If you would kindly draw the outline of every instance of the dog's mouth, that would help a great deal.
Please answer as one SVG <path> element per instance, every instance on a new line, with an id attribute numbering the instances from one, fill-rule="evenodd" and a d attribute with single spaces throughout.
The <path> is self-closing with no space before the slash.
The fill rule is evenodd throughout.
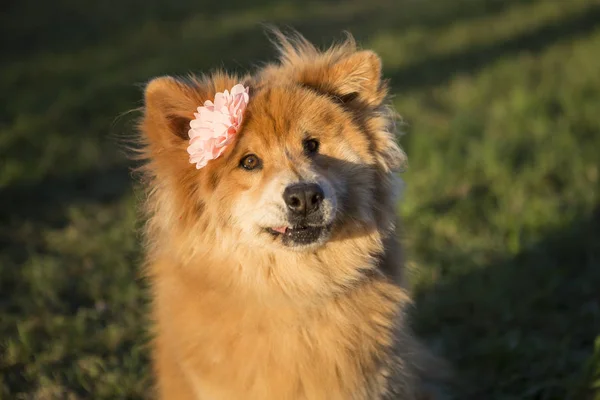
<path id="1" fill-rule="evenodd" d="M 276 238 L 281 238 L 284 245 L 292 246 L 295 245 L 307 245 L 312 244 L 320 240 L 329 229 L 329 226 L 294 226 L 292 227 L 282 226 L 280 227 L 266 228 L 266 231 Z"/>

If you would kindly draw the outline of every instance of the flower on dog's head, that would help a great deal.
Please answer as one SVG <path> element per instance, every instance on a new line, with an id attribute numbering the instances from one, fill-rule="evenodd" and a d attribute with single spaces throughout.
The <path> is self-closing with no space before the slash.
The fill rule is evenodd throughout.
<path id="1" fill-rule="evenodd" d="M 217 92 L 213 103 L 208 99 L 203 106 L 198 107 L 195 117 L 190 123 L 190 129 L 188 133 L 190 139 L 187 151 L 190 156 L 189 161 L 199 169 L 205 166 L 211 160 L 219 157 L 238 131 L 243 119 L 243 115 L 249 100 L 249 88 L 237 83 L 230 91 Z"/>

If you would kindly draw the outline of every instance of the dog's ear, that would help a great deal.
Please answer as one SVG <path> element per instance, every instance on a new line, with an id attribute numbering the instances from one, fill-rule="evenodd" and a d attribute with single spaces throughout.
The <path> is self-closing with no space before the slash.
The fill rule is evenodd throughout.
<path id="1" fill-rule="evenodd" d="M 342 102 L 348 102 L 357 99 L 366 104 L 373 106 L 379 106 L 383 101 L 386 94 L 386 89 L 382 86 L 381 75 L 382 65 L 379 56 L 373 52 L 368 50 L 359 51 L 339 61 L 332 66 L 327 73 L 327 78 L 331 81 L 327 84 L 340 98 Z"/>
<path id="2" fill-rule="evenodd" d="M 202 106 L 206 101 L 214 99 L 216 93 L 229 89 L 239 82 L 248 83 L 248 77 L 238 77 L 229 75 L 223 72 L 216 72 L 210 75 L 192 75 L 180 78 L 166 76 L 153 79 L 146 86 L 144 96 L 144 112 L 139 126 L 140 138 L 139 159 L 152 161 L 147 168 L 169 173 L 181 180 L 185 175 L 180 171 L 194 171 L 194 176 L 199 175 L 190 163 L 188 151 L 190 123 L 195 117 L 198 107 Z"/>
<path id="3" fill-rule="evenodd" d="M 354 52 L 332 63 L 317 63 L 313 65 L 309 64 L 298 72 L 297 78 L 301 83 L 318 91 L 331 96 L 342 103 L 347 104 L 358 100 L 360 105 L 375 107 L 381 105 L 387 94 L 387 89 L 381 78 L 382 65 L 379 56 L 373 52 L 368 50 Z"/>
<path id="4" fill-rule="evenodd" d="M 194 112 L 200 104 L 200 98 L 199 87 L 192 82 L 185 82 L 168 76 L 155 78 L 148 83 L 145 89 L 145 102 L 144 131 L 151 146 L 162 148 L 167 148 L 188 140 L 189 123 L 194 117 Z"/>
<path id="5" fill-rule="evenodd" d="M 381 105 L 387 96 L 387 85 L 381 80 L 382 65 L 380 57 L 371 50 L 358 50 L 355 41 L 350 34 L 344 42 L 332 46 L 323 53 L 296 31 L 288 35 L 276 29 L 271 29 L 272 40 L 279 52 L 280 66 L 272 66 L 264 70 L 263 77 L 268 80 L 272 79 L 280 80 L 282 75 L 313 90 L 330 96 L 343 103 L 352 103 L 357 106 L 377 107 Z"/>

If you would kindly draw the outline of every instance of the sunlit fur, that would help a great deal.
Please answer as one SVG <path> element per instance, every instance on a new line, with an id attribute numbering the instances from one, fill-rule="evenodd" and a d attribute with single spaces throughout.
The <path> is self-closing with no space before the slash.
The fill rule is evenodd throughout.
<path id="1" fill-rule="evenodd" d="M 386 105 L 387 89 L 381 78 L 381 59 L 371 51 L 359 51 L 351 39 L 322 53 L 300 37 L 289 38 L 274 32 L 281 59 L 251 75 L 236 77 L 220 71 L 209 76 L 178 78 L 162 77 L 152 80 L 146 87 L 144 116 L 140 126 L 148 194 L 146 236 L 147 275 L 151 283 L 154 327 L 153 362 L 160 399 L 416 399 L 425 398 L 421 379 L 436 374 L 431 359 L 414 338 L 405 321 L 405 309 L 411 302 L 402 287 L 401 252 L 395 239 L 396 205 L 400 186 L 396 175 L 405 158 L 395 141 L 393 114 Z M 250 101 L 240 133 L 223 155 L 198 171 L 189 161 L 186 153 L 188 124 L 197 107 L 240 81 L 250 87 Z M 286 246 L 263 229 L 287 224 L 282 192 L 288 184 L 302 181 L 318 182 L 325 190 L 324 215 L 330 230 L 309 246 Z M 240 167 L 240 159 L 250 153 L 262 159 L 262 168 L 250 172 Z M 310 157 L 303 150 L 302 141 L 309 137 L 320 141 L 319 153 Z"/>

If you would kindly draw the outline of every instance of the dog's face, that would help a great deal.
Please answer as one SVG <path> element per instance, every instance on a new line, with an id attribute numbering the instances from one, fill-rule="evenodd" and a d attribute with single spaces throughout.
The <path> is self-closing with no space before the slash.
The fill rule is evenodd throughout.
<path id="1" fill-rule="evenodd" d="M 186 153 L 188 124 L 195 109 L 216 92 L 225 90 L 237 83 L 235 79 L 222 75 L 186 83 L 169 78 L 159 78 L 148 85 L 146 96 L 147 108 L 143 128 L 149 140 L 149 154 L 157 178 L 171 181 L 171 194 L 174 199 L 171 214 L 178 213 L 184 216 L 186 221 L 205 219 L 204 227 L 217 226 L 220 232 L 230 232 L 237 244 L 288 251 L 314 251 L 331 240 L 341 240 L 355 227 L 376 227 L 383 210 L 390 207 L 390 175 L 400 161 L 401 153 L 388 130 L 390 120 L 381 105 L 386 93 L 379 80 L 380 64 L 378 57 L 370 52 L 358 52 L 339 47 L 336 54 L 316 53 L 306 54 L 303 60 L 293 58 L 302 56 L 300 50 L 286 49 L 283 42 L 284 63 L 278 66 L 271 66 L 244 81 L 250 88 L 250 99 L 241 129 L 223 154 L 198 171 L 188 162 Z"/>
<path id="2" fill-rule="evenodd" d="M 218 199 L 228 199 L 222 212 L 229 215 L 227 219 L 242 232 L 242 240 L 253 245 L 272 245 L 295 250 L 309 250 L 326 243 L 342 220 L 349 217 L 370 219 L 369 211 L 374 175 L 374 160 L 367 150 L 369 146 L 368 140 L 352 120 L 352 116 L 332 100 L 296 85 L 266 86 L 256 92 L 249 105 L 247 122 L 232 150 L 226 157 L 225 168 L 215 189 Z"/>

